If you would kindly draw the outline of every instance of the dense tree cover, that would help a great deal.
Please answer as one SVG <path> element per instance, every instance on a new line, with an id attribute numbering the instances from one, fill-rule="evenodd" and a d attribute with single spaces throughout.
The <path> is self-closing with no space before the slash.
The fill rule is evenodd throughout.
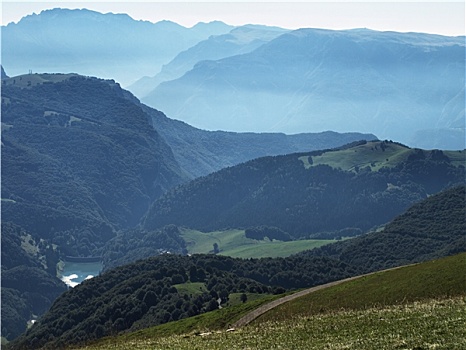
<path id="1" fill-rule="evenodd" d="M 2 89 L 2 145 L 1 149 L 2 201 L 2 286 L 15 291 L 8 294 L 3 305 L 11 310 L 2 320 L 2 335 L 14 336 L 25 330 L 27 318 L 24 310 L 28 310 L 27 317 L 44 312 L 66 287 L 56 277 L 56 265 L 60 255 L 85 256 L 93 255 L 120 230 L 136 225 L 152 201 L 170 187 L 187 179 L 175 161 L 169 147 L 152 127 L 150 119 L 125 91 L 113 82 L 73 75 L 34 75 L 34 79 L 45 80 L 42 84 L 22 87 L 5 84 Z M 32 246 L 40 250 L 35 254 L 27 253 L 20 243 L 23 236 L 26 231 L 33 241 Z M 28 280 L 40 286 L 32 295 L 27 289 Z M 15 271 L 20 278 L 13 283 L 10 271 Z M 54 77 L 55 83 L 46 81 L 49 77 Z M 16 302 L 19 297 L 23 302 Z"/>
<path id="2" fill-rule="evenodd" d="M 310 136 L 314 149 L 323 144 L 340 144 L 360 138 L 360 134 L 346 134 L 326 133 L 317 135 L 288 137 L 278 134 L 261 135 L 205 132 L 166 118 L 162 113 L 141 104 L 137 99 L 114 82 L 70 74 L 34 74 L 17 79 L 30 79 L 31 83 L 14 84 L 10 81 L 2 81 L 2 207 L 2 221 L 16 224 L 47 246 L 53 244 L 55 253 L 61 256 L 84 256 L 102 255 L 107 268 L 165 252 L 184 253 L 184 243 L 176 232 L 168 230 L 148 230 L 134 229 L 152 201 L 174 185 L 187 180 L 189 175 L 209 172 L 226 164 L 235 164 L 258 155 L 265 155 L 274 143 L 273 152 L 285 152 L 308 143 Z M 54 278 L 54 263 L 57 259 L 49 254 L 49 265 L 39 263 L 39 256 L 26 255 L 14 235 L 4 234 L 3 268 L 11 268 L 20 264 L 49 271 Z M 192 169 L 179 169 L 178 159 L 190 160 L 181 164 Z M 176 160 L 170 147 L 175 148 Z M 46 259 L 43 251 L 40 259 Z M 254 140 L 254 146 L 247 140 Z"/>
<path id="3" fill-rule="evenodd" d="M 148 230 L 168 224 L 173 224 L 206 231 L 230 228 L 244 228 L 263 225 L 276 227 L 288 233 L 295 238 L 320 236 L 324 233 L 335 232 L 334 237 L 342 236 L 341 230 L 363 231 L 388 222 L 411 205 L 432 194 L 458 183 L 464 183 L 465 175 L 464 166 L 456 166 L 440 151 L 410 150 L 407 146 L 403 152 L 411 154 L 400 161 L 373 171 L 368 167 L 349 171 L 323 164 L 306 167 L 301 158 L 321 155 L 325 151 L 261 158 L 220 171 L 175 188 L 154 202 L 143 223 Z M 373 143 L 380 149 L 373 155 L 379 157 L 390 142 Z M 363 161 L 370 163 L 370 158 Z"/>
<path id="4" fill-rule="evenodd" d="M 178 228 L 174 225 L 169 225 L 159 230 L 151 231 L 147 231 L 140 228 L 129 229 L 120 233 L 115 237 L 108 241 L 100 251 L 99 255 L 102 256 L 104 269 L 108 269 L 153 256 L 159 255 L 164 253 L 187 254 L 186 244 L 181 236 Z"/>
<path id="5" fill-rule="evenodd" d="M 387 225 L 381 232 L 375 232 L 360 236 L 353 239 L 317 248 L 300 254 L 303 256 L 324 256 L 334 258 L 346 263 L 360 267 L 366 272 L 405 264 L 418 262 L 466 251 L 466 190 L 466 186 L 459 186 L 429 197 L 421 202 L 414 205 Z"/>
<path id="6" fill-rule="evenodd" d="M 305 133 L 290 135 L 279 133 L 241 133 L 221 131 L 211 131 L 198 129 L 178 120 L 172 120 L 168 118 L 161 112 L 142 105 L 147 114 L 151 116 L 154 125 L 157 130 L 170 146 L 176 159 L 185 171 L 194 178 L 207 175 L 223 168 L 233 166 L 259 157 L 280 155 L 339 147 L 350 143 L 362 140 L 373 140 L 377 139 L 376 135 L 361 133 L 339 133 L 331 131 L 316 133 Z"/>
<path id="7" fill-rule="evenodd" d="M 274 227 L 262 226 L 254 227 L 245 229 L 245 234 L 246 238 L 249 238 L 257 240 L 262 240 L 266 237 L 271 240 L 290 241 L 292 240 L 291 236 L 286 232 L 278 228 Z"/>
<path id="8" fill-rule="evenodd" d="M 146 210 L 151 201 L 170 187 L 184 179 L 178 166 L 168 146 L 158 135 L 150 124 L 148 116 L 137 105 L 126 98 L 126 94 L 116 83 L 76 76 L 60 82 L 39 85 L 24 89 L 6 86 L 1 94 L 9 98 L 9 103 L 2 104 L 2 122 L 11 126 L 1 137 L 6 147 L 2 147 L 2 195 L 15 200 L 20 207 L 24 204 L 49 207 L 53 209 L 70 212 L 72 216 L 97 220 L 122 227 L 134 226 Z M 75 225 L 68 225 L 67 229 L 73 229 Z"/>
<path id="9" fill-rule="evenodd" d="M 95 278 L 87 281 L 60 296 L 46 315 L 23 336 L 13 343 L 13 349 L 37 347 L 45 345 L 49 348 L 55 348 L 65 344 L 83 342 L 128 329 L 133 330 L 197 314 L 218 308 L 218 302 L 222 303 L 227 300 L 229 293 L 277 293 L 292 288 L 308 287 L 386 267 L 391 267 L 457 253 L 466 250 L 464 235 L 466 224 L 464 220 L 466 187 L 460 186 L 430 197 L 415 205 L 388 225 L 384 231 L 365 235 L 286 258 L 238 259 L 215 255 L 182 256 L 167 254 L 137 262 L 110 270 Z M 177 285 L 195 282 L 204 284 L 207 292 L 190 293 L 178 292 Z"/>
<path id="10" fill-rule="evenodd" d="M 244 260 L 214 255 L 203 255 L 185 256 L 165 254 L 110 270 L 73 288 L 59 297 L 48 312 L 30 329 L 13 344 L 13 349 L 37 348 L 45 345 L 49 348 L 57 348 L 66 344 L 78 343 L 127 330 L 133 330 L 191 316 L 216 309 L 228 300 L 229 293 L 280 293 L 286 289 L 318 284 L 356 274 L 356 270 L 347 265 L 327 258 L 255 259 Z M 177 285 L 191 282 L 204 283 L 205 291 L 201 290 L 197 293 L 178 292 Z"/>
<path id="11" fill-rule="evenodd" d="M 20 227 L 10 222 L 1 222 L 1 245 L 2 249 L 1 270 L 1 297 L 2 313 L 1 334 L 8 339 L 13 339 L 26 330 L 27 322 L 32 319 L 34 315 L 40 315 L 49 308 L 56 297 L 66 290 L 66 285 L 56 277 L 56 264 L 58 260 L 58 253 L 47 240 L 32 236 Z M 21 246 L 29 246 L 27 250 Z"/>

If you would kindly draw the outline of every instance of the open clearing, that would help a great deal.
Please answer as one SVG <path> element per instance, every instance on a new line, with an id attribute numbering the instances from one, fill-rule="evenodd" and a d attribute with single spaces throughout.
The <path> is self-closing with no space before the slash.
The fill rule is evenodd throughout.
<path id="1" fill-rule="evenodd" d="M 214 244 L 217 243 L 220 250 L 220 255 L 243 258 L 280 257 L 285 257 L 306 250 L 315 248 L 327 244 L 335 242 L 335 240 L 302 240 L 286 242 L 278 241 L 271 241 L 267 239 L 260 241 L 252 239 L 246 238 L 244 230 L 236 230 L 218 231 L 206 233 L 194 230 L 182 229 L 181 234 L 187 245 L 189 254 L 212 253 Z"/>

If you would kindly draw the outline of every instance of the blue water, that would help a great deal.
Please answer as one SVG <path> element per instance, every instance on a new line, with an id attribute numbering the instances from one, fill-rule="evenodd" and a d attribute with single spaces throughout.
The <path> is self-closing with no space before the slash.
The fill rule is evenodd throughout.
<path id="1" fill-rule="evenodd" d="M 101 262 L 84 263 L 72 262 L 65 262 L 64 268 L 61 272 L 60 270 L 61 280 L 71 287 L 74 287 L 80 283 L 85 280 L 99 275 L 101 271 L 103 266 Z"/>

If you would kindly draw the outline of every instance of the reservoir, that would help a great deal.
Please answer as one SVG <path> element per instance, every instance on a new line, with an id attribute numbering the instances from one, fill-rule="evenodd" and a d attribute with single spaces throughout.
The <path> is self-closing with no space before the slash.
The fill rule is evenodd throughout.
<path id="1" fill-rule="evenodd" d="M 59 271 L 59 278 L 66 284 L 70 287 L 74 287 L 83 281 L 99 275 L 102 270 L 103 265 L 101 261 L 87 262 L 78 262 L 64 261 L 63 267 Z"/>

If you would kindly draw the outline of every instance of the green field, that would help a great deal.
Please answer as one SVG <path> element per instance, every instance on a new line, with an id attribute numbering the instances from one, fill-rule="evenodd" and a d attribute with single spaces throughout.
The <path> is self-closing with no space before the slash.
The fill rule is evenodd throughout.
<path id="1" fill-rule="evenodd" d="M 326 312 L 334 312 L 342 309 L 361 310 L 381 305 L 395 305 L 441 297 L 454 297 L 466 295 L 466 253 L 450 257 L 370 275 L 323 290 L 312 293 L 279 306 L 258 318 L 255 322 L 259 322 L 286 320 L 292 317 L 300 316 L 305 317 Z"/>
<path id="2" fill-rule="evenodd" d="M 466 349 L 466 294 L 464 273 L 466 266 L 466 253 L 452 257 L 375 274 L 325 289 L 284 304 L 256 320 L 253 324 L 230 332 L 226 331 L 232 323 L 247 312 L 276 297 L 269 297 L 170 323 L 114 338 L 108 338 L 84 349 L 270 349 L 431 349 Z"/>
<path id="3" fill-rule="evenodd" d="M 175 284 L 174 286 L 177 290 L 179 294 L 196 295 L 203 294 L 201 293 L 207 292 L 207 289 L 204 283 L 200 282 L 189 282 L 187 283 L 179 284 Z"/>
<path id="4" fill-rule="evenodd" d="M 28 88 L 39 84 L 48 83 L 46 82 L 53 83 L 60 82 L 68 79 L 73 76 L 77 76 L 78 75 L 73 73 L 69 74 L 39 74 L 33 73 L 35 74 L 26 74 L 13 77 L 1 80 L 3 85 L 11 85 L 23 88 Z"/>
<path id="5" fill-rule="evenodd" d="M 326 152 L 319 156 L 303 156 L 299 157 L 306 169 L 312 166 L 325 164 L 335 168 L 339 168 L 346 171 L 356 171 L 356 169 L 362 169 L 366 167 L 370 167 L 371 171 L 377 171 L 383 167 L 393 167 L 406 160 L 409 155 L 416 151 L 396 143 L 376 141 L 372 141 L 365 144 L 347 149 Z M 453 165 L 457 166 L 464 165 L 465 159 L 465 152 L 463 151 L 442 151 L 449 158 Z"/>
<path id="6" fill-rule="evenodd" d="M 220 250 L 219 254 L 234 257 L 244 258 L 277 257 L 286 257 L 304 250 L 312 249 L 327 244 L 335 242 L 334 240 L 303 240 L 286 242 L 265 240 L 259 241 L 247 238 L 245 236 L 244 230 L 236 230 L 218 231 L 206 233 L 194 230 L 182 229 L 181 234 L 187 245 L 188 253 L 192 254 L 209 253 L 213 252 L 213 246 L 216 242 Z"/>
<path id="7" fill-rule="evenodd" d="M 373 350 L 410 349 L 431 349 L 456 350 L 465 349 L 466 329 L 464 320 L 466 303 L 463 298 L 452 298 L 454 299 L 425 301 L 401 306 L 395 306 L 356 311 L 344 311 L 309 317 L 298 317 L 285 322 L 268 322 L 257 327 L 247 327 L 231 332 L 208 332 L 178 336 L 128 340 L 116 343 L 107 343 L 106 347 L 89 347 L 85 349 L 174 349 L 180 350 L 205 349 L 228 350 L 239 349 L 336 349 Z"/>
<path id="8" fill-rule="evenodd" d="M 326 152 L 319 156 L 306 156 L 300 158 L 306 168 L 313 166 L 324 164 L 347 171 L 353 171 L 357 168 L 361 169 L 365 167 L 370 167 L 372 171 L 378 171 L 382 166 L 392 167 L 405 159 L 412 150 L 411 149 L 395 143 L 386 143 L 382 149 L 380 141 L 375 141 L 347 149 Z"/>

